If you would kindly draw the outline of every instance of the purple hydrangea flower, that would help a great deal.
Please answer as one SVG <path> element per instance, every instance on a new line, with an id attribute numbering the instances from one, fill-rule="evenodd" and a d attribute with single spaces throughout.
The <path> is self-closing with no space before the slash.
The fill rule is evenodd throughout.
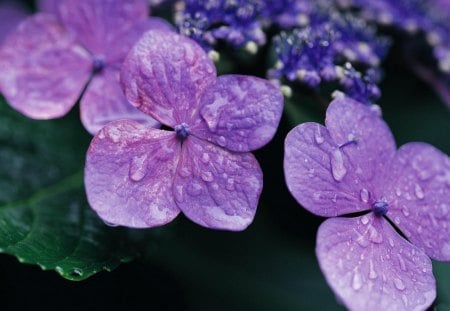
<path id="1" fill-rule="evenodd" d="M 8 1 L 0 4 L 0 21 L 1 19 L 0 28 L 0 45 L 2 44 L 8 34 L 14 30 L 20 22 L 24 20 L 28 15 L 27 11 L 21 6 L 16 3 L 11 1 L 11 2 Z"/>
<path id="2" fill-rule="evenodd" d="M 283 98 L 278 88 L 266 80 L 250 76 L 228 75 L 217 77 L 214 65 L 202 48 L 189 38 L 172 33 L 152 31 L 145 34 L 131 50 L 122 67 L 121 82 L 128 100 L 139 109 L 173 130 L 159 130 L 128 120 L 115 121 L 107 125 L 96 134 L 88 151 L 85 172 L 85 185 L 90 205 L 104 221 L 112 224 L 140 228 L 152 227 L 168 223 L 182 211 L 192 221 L 209 228 L 233 230 L 243 230 L 252 222 L 262 188 L 262 173 L 256 158 L 249 152 L 261 147 L 271 140 L 277 128 L 282 112 Z"/>
<path id="3" fill-rule="evenodd" d="M 58 14 L 38 13 L 24 21 L 8 39 L 0 51 L 0 89 L 10 105 L 27 116 L 36 119 L 51 119 L 65 115 L 74 105 L 88 83 L 88 85 L 81 99 L 81 119 L 87 130 L 94 133 L 106 123 L 119 118 L 133 118 L 156 126 L 156 121 L 141 113 L 127 102 L 120 88 L 118 80 L 120 66 L 129 49 L 147 29 L 169 29 L 169 25 L 160 19 L 148 18 L 148 4 L 146 0 L 128 0 L 124 1 L 106 0 L 64 0 L 58 2 Z"/>
<path id="4" fill-rule="evenodd" d="M 269 71 L 269 77 L 277 79 L 285 78 L 290 81 L 299 81 L 310 87 L 317 87 L 324 82 L 336 80 L 340 82 L 346 94 L 365 103 L 370 103 L 379 97 L 379 91 L 376 85 L 377 81 L 371 73 L 377 68 L 387 51 L 390 43 L 386 38 L 378 36 L 375 29 L 363 20 L 349 13 L 343 13 L 331 7 L 325 9 L 320 5 L 315 5 L 307 15 L 306 24 L 289 32 L 283 32 L 274 38 L 274 44 L 277 60 L 274 68 Z M 362 68 L 358 72 L 352 64 L 358 64 Z"/>
<path id="5" fill-rule="evenodd" d="M 176 15 L 176 20 L 181 33 L 192 38 L 200 44 L 206 50 L 210 50 L 217 40 L 222 40 L 231 44 L 237 47 L 242 47 L 246 46 L 251 51 L 255 51 L 256 46 L 265 44 L 266 38 L 262 29 L 263 25 L 261 21 L 264 5 L 264 1 L 260 0 L 237 0 L 233 1 L 225 0 L 209 0 L 203 1 L 187 0 L 178 3 L 178 9 Z"/>
<path id="6" fill-rule="evenodd" d="M 316 250 L 319 263 L 327 281 L 340 300 L 351 310 L 425 310 L 436 297 L 435 284 L 430 257 L 437 260 L 450 261 L 450 158 L 430 145 L 423 143 L 409 143 L 396 150 L 394 139 L 387 125 L 380 117 L 378 112 L 341 94 L 329 106 L 326 116 L 326 127 L 316 123 L 304 123 L 293 129 L 286 138 L 285 145 L 284 172 L 289 190 L 299 203 L 314 214 L 331 217 L 319 227 Z M 334 217 L 357 213 L 352 217 Z"/>

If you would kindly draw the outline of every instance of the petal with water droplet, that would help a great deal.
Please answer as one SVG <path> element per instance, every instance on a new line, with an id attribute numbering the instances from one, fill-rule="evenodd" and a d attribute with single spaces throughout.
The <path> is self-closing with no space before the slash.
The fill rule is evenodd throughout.
<path id="1" fill-rule="evenodd" d="M 257 149 L 268 143 L 275 134 L 280 120 L 283 108 L 283 97 L 278 87 L 266 80 L 255 77 L 236 75 L 225 75 L 219 77 L 216 82 L 207 89 L 201 101 L 200 114 L 201 122 L 191 130 L 197 136 L 234 151 L 245 152 Z M 225 147 L 220 140 L 222 136 L 226 139 Z"/>
<path id="2" fill-rule="evenodd" d="M 91 206 L 103 220 L 111 224 L 137 228 L 145 228 L 158 226 L 169 222 L 177 216 L 179 211 L 174 200 L 174 196 L 180 193 L 172 193 L 172 186 L 180 151 L 180 144 L 174 133 L 151 128 L 131 120 L 123 120 L 110 123 L 98 132 L 91 143 L 87 156 L 85 170 L 85 186 L 88 199 Z"/>
<path id="3" fill-rule="evenodd" d="M 318 215 L 325 216 L 335 216 L 370 209 L 369 205 L 361 201 L 361 189 L 364 184 L 355 174 L 355 170 L 349 171 L 350 165 L 349 158 L 334 142 L 326 128 L 316 123 L 304 123 L 293 129 L 288 135 L 285 141 L 284 170 L 287 185 L 291 193 L 303 207 Z M 316 138 L 318 129 L 320 129 L 322 139 L 319 145 Z M 369 190 L 370 184 L 364 187 Z M 315 173 L 310 177 L 311 170 Z"/>
<path id="4" fill-rule="evenodd" d="M 436 296 L 435 281 L 432 271 L 431 260 L 424 252 L 401 237 L 384 218 L 368 214 L 369 221 L 365 224 L 357 218 L 334 218 L 326 220 L 319 228 L 316 251 L 320 267 L 325 275 L 327 281 L 335 293 L 349 310 L 425 310 L 432 303 Z M 380 235 L 382 239 L 374 238 L 375 231 Z M 365 239 L 366 243 L 359 243 L 360 239 Z M 336 263 L 343 258 L 341 265 Z"/>
<path id="5" fill-rule="evenodd" d="M 201 225 L 209 228 L 231 230 L 236 231 L 245 229 L 253 220 L 262 188 L 262 173 L 258 163 L 251 153 L 233 153 L 215 145 L 190 135 L 183 144 L 181 156 L 174 183 L 174 189 L 181 188 L 186 189 L 183 200 L 175 200 L 178 206 L 188 218 Z M 203 161 L 204 153 L 208 154 L 209 162 Z M 182 173 L 188 168 L 191 174 Z"/>
<path id="6" fill-rule="evenodd" d="M 106 67 L 102 72 L 93 77 L 86 91 L 81 100 L 80 105 L 81 120 L 86 129 L 93 135 L 104 126 L 110 122 L 121 119 L 127 119 L 134 120 L 152 127 L 158 127 L 159 123 L 148 115 L 135 108 L 128 102 L 124 96 L 119 83 L 118 71 Z"/>
<path id="7" fill-rule="evenodd" d="M 346 154 L 350 160 L 346 165 L 347 171 L 352 173 L 350 178 L 373 184 L 377 184 L 377 180 L 383 176 L 387 166 L 395 154 L 396 149 L 395 142 L 389 128 L 379 115 L 373 112 L 370 108 L 347 97 L 335 99 L 329 106 L 326 113 L 326 126 L 332 138 L 337 145 L 341 146 L 342 152 Z"/>
<path id="8" fill-rule="evenodd" d="M 391 165 L 387 179 L 384 183 L 385 187 L 385 195 L 389 203 L 389 211 L 386 215 L 391 219 L 400 219 L 398 226 L 404 233 L 408 232 L 410 241 L 424 250 L 428 255 L 434 259 L 446 261 L 450 261 L 450 254 L 444 251 L 444 245 L 450 244 L 450 172 L 449 157 L 434 147 L 424 143 L 410 143 L 401 147 Z M 402 191 L 400 197 L 395 191 L 401 187 Z"/>
<path id="9" fill-rule="evenodd" d="M 202 48 L 189 38 L 171 32 L 154 30 L 145 33 L 132 49 L 123 63 L 121 73 L 121 83 L 127 99 L 136 107 L 166 125 L 173 126 L 184 122 L 192 126 L 194 120 L 198 120 L 200 99 L 205 91 L 216 79 L 216 71 L 214 65 Z"/>

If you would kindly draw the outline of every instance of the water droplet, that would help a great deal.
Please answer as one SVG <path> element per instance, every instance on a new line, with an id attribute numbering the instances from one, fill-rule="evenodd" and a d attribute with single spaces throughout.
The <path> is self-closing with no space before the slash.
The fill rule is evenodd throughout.
<path id="1" fill-rule="evenodd" d="M 417 228 L 417 231 L 420 235 L 423 231 L 423 228 L 420 224 Z"/>
<path id="2" fill-rule="evenodd" d="M 367 223 L 368 225 L 369 219 L 367 215 L 363 215 L 361 218 L 361 220 L 362 224 L 366 225 Z"/>
<path id="3" fill-rule="evenodd" d="M 362 202 L 367 203 L 368 203 L 370 195 L 369 191 L 367 189 L 363 188 L 362 190 L 361 188 L 360 194 L 360 198 Z"/>
<path id="4" fill-rule="evenodd" d="M 208 153 L 203 153 L 201 159 L 204 164 L 205 164 L 209 163 L 210 159 L 210 157 Z"/>
<path id="5" fill-rule="evenodd" d="M 109 226 L 110 227 L 116 227 L 119 225 L 112 223 L 111 223 L 107 221 L 103 221 L 105 225 Z"/>
<path id="6" fill-rule="evenodd" d="M 408 299 L 406 295 L 402 295 L 402 300 L 405 307 L 409 306 L 408 305 Z"/>
<path id="7" fill-rule="evenodd" d="M 398 278 L 394 278 L 394 284 L 397 289 L 402 291 L 406 288 L 402 280 Z"/>
<path id="8" fill-rule="evenodd" d="M 175 200 L 180 203 L 184 202 L 184 187 L 181 185 L 176 185 L 176 187 L 174 187 L 174 192 Z"/>
<path id="9" fill-rule="evenodd" d="M 406 265 L 404 260 L 401 255 L 397 254 L 399 255 L 397 255 L 400 266 L 402 271 L 407 271 Z"/>
<path id="10" fill-rule="evenodd" d="M 331 162 L 331 166 L 332 174 L 334 179 L 339 182 L 343 179 L 347 172 L 347 171 L 344 165 L 344 161 L 343 154 L 340 150 L 341 149 L 336 149 L 332 151 Z"/>
<path id="11" fill-rule="evenodd" d="M 78 268 L 73 268 L 75 269 L 71 269 L 73 270 L 69 273 L 71 277 L 77 278 L 82 276 L 83 275 L 83 271 L 82 270 Z"/>
<path id="12" fill-rule="evenodd" d="M 130 164 L 129 175 L 132 180 L 137 182 L 142 180 L 145 176 L 147 172 L 147 168 L 146 164 L 147 160 L 147 156 L 148 155 L 144 154 L 142 155 L 133 157 Z"/>
<path id="13" fill-rule="evenodd" d="M 202 190 L 202 186 L 199 184 L 194 182 L 194 183 L 189 184 L 187 188 L 187 192 L 192 196 L 197 196 L 201 194 Z"/>
<path id="14" fill-rule="evenodd" d="M 376 279 L 378 275 L 377 274 L 374 268 L 374 265 L 372 260 L 370 260 L 369 263 L 369 278 L 372 279 Z"/>
<path id="15" fill-rule="evenodd" d="M 401 189 L 399 188 L 398 187 L 395 191 L 397 196 L 399 196 L 400 197 L 402 193 Z"/>
<path id="16" fill-rule="evenodd" d="M 201 173 L 201 177 L 203 181 L 208 182 L 210 182 L 214 180 L 214 177 L 212 173 L 208 171 L 205 171 Z"/>
<path id="17" fill-rule="evenodd" d="M 377 244 L 382 243 L 383 239 L 383 237 L 380 233 L 374 226 L 370 225 L 369 226 L 368 230 L 369 232 L 369 240 Z"/>
<path id="18" fill-rule="evenodd" d="M 226 138 L 224 136 L 220 136 L 217 140 L 217 142 L 220 146 L 225 147 L 226 145 Z"/>
<path id="19" fill-rule="evenodd" d="M 352 283 L 352 287 L 354 290 L 358 290 L 362 288 L 362 281 L 361 274 L 357 271 L 356 270 L 353 276 Z"/>
<path id="20" fill-rule="evenodd" d="M 422 199 L 424 198 L 424 194 L 423 190 L 419 184 L 415 184 L 415 194 L 418 199 Z"/>
<path id="21" fill-rule="evenodd" d="M 408 207 L 404 206 L 402 209 L 402 212 L 405 217 L 408 217 L 410 214 Z"/>
<path id="22" fill-rule="evenodd" d="M 313 195 L 314 200 L 317 201 L 321 199 L 321 193 L 319 192 L 314 192 Z"/>
<path id="23" fill-rule="evenodd" d="M 394 223 L 398 224 L 397 225 L 401 223 L 399 222 L 401 222 L 399 217 L 397 215 L 394 219 Z"/>
<path id="24" fill-rule="evenodd" d="M 334 194 L 331 200 L 332 200 L 332 202 L 336 203 L 337 201 L 337 194 Z"/>
<path id="25" fill-rule="evenodd" d="M 234 190 L 234 179 L 232 178 L 230 178 L 227 180 L 226 189 L 230 191 Z"/>
<path id="26" fill-rule="evenodd" d="M 388 241 L 390 246 L 393 247 L 395 246 L 394 242 L 392 238 L 389 238 Z"/>
<path id="27" fill-rule="evenodd" d="M 314 134 L 315 142 L 320 145 L 321 144 L 324 142 L 324 137 L 322 135 L 321 131 L 321 127 L 322 126 L 318 125 L 316 127 L 315 136 Z"/>

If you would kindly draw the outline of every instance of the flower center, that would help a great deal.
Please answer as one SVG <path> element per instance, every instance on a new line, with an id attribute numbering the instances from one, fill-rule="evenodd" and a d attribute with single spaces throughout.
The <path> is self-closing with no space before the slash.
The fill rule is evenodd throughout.
<path id="1" fill-rule="evenodd" d="M 189 127 L 186 123 L 182 123 L 180 124 L 175 126 L 174 129 L 178 139 L 182 141 L 186 139 L 189 134 L 190 134 Z"/>
<path id="2" fill-rule="evenodd" d="M 99 73 L 103 70 L 105 66 L 105 62 L 103 58 L 99 56 L 94 56 L 93 59 L 93 70 L 94 74 Z"/>
<path id="3" fill-rule="evenodd" d="M 385 201 L 375 201 L 372 205 L 373 212 L 378 216 L 385 216 L 388 211 L 388 203 Z"/>

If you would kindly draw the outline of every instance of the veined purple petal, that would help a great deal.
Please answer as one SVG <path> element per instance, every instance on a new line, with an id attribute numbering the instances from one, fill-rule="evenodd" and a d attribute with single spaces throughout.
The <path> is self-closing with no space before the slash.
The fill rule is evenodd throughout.
<path id="1" fill-rule="evenodd" d="M 60 25 L 54 16 L 40 13 L 29 18 L 18 26 L 15 32 L 8 37 L 0 52 L 0 89 L 10 105 L 27 116 L 36 119 L 50 119 L 65 115 L 75 104 L 89 78 L 92 68 L 92 64 L 88 54 L 81 46 L 77 45 L 73 38 Z"/>
<path id="2" fill-rule="evenodd" d="M 146 18 L 145 20 L 138 23 L 131 29 L 128 31 L 120 33 L 114 41 L 108 42 L 110 45 L 105 47 L 105 61 L 111 65 L 120 68 L 126 56 L 135 43 L 139 40 L 146 31 L 153 30 L 174 31 L 174 29 L 169 23 L 164 20 L 160 18 L 153 17 L 151 18 Z"/>
<path id="3" fill-rule="evenodd" d="M 147 0 L 124 0 L 120 1 L 114 0 L 63 0 L 59 6 L 59 11 L 62 22 L 67 28 L 75 33 L 80 43 L 94 55 L 99 56 L 104 56 L 108 51 L 108 47 L 117 45 L 117 39 L 123 36 L 123 34 L 131 30 L 137 24 L 144 21 L 149 14 L 149 6 Z"/>
<path id="4" fill-rule="evenodd" d="M 409 143 L 399 149 L 390 167 L 385 184 L 386 191 L 385 195 L 390 207 L 387 215 L 400 229 L 410 241 L 422 249 L 432 258 L 442 261 L 450 261 L 450 158 L 432 146 L 424 143 Z"/>
<path id="5" fill-rule="evenodd" d="M 133 105 L 162 123 L 172 127 L 183 122 L 190 124 L 198 115 L 200 98 L 207 87 L 216 80 L 216 73 L 214 65 L 203 50 L 191 39 L 166 31 L 148 31 L 132 49 L 128 55 L 122 67 L 121 74 L 121 83 L 127 98 Z"/>
<path id="6" fill-rule="evenodd" d="M 243 230 L 253 221 L 262 187 L 262 173 L 258 163 L 251 153 L 233 153 L 190 135 L 184 142 L 182 148 L 182 153 L 174 183 L 173 192 L 178 206 L 189 219 L 201 225 L 210 228 L 236 231 Z"/>
<path id="7" fill-rule="evenodd" d="M 342 96 L 334 100 L 329 106 L 327 110 L 325 122 L 332 138 L 337 145 L 340 146 L 339 150 L 348 157 L 348 161 L 344 161 L 342 166 L 346 168 L 348 181 L 357 185 L 361 183 L 369 190 L 373 190 L 372 197 L 380 196 L 376 191 L 384 186 L 379 182 L 396 152 L 396 147 L 394 139 L 389 128 L 377 112 L 347 97 Z"/>
<path id="8" fill-rule="evenodd" d="M 39 12 L 49 13 L 50 14 L 57 15 L 59 14 L 58 9 L 58 4 L 64 1 L 58 0 L 37 0 L 37 4 Z"/>
<path id="9" fill-rule="evenodd" d="M 109 122 L 121 119 L 129 119 L 137 121 L 150 127 L 158 127 L 159 123 L 151 117 L 135 108 L 126 100 L 119 83 L 119 74 L 118 70 L 105 68 L 104 70 L 93 77 L 85 93 L 82 98 L 80 103 L 81 119 L 85 128 L 92 134 L 96 133 Z"/>
<path id="10" fill-rule="evenodd" d="M 257 149 L 268 143 L 275 134 L 280 120 L 283 108 L 283 97 L 278 88 L 266 80 L 254 77 L 235 75 L 226 75 L 218 78 L 215 84 L 208 88 L 201 101 L 200 115 L 201 123 L 192 129 L 192 133 L 197 136 L 233 151 L 245 152 Z"/>
<path id="11" fill-rule="evenodd" d="M 172 195 L 172 184 L 180 152 L 180 144 L 173 132 L 163 131 L 147 127 L 131 120 L 120 120 L 108 124 L 98 132 L 91 143 L 87 156 L 85 170 L 85 184 L 88 200 L 91 206 L 106 223 L 137 228 L 144 228 L 153 227 L 165 224 L 173 220 L 179 212 Z"/>
<path id="12" fill-rule="evenodd" d="M 325 216 L 336 216 L 370 209 L 368 185 L 365 185 L 361 179 L 351 171 L 350 159 L 332 139 L 328 129 L 317 123 L 303 123 L 292 130 L 287 136 L 285 142 L 284 169 L 287 186 L 291 193 L 302 206 L 316 215 Z M 368 193 L 361 197 L 361 193 L 365 191 Z"/>
<path id="13" fill-rule="evenodd" d="M 1 19 L 0 28 L 0 43 L 1 45 L 7 35 L 13 31 L 17 27 L 19 23 L 23 21 L 28 15 L 25 9 L 21 6 L 11 1 L 9 2 L 1 3 L 0 8 L 0 21 Z"/>
<path id="14" fill-rule="evenodd" d="M 436 296 L 435 281 L 432 271 L 431 260 L 422 250 L 405 240 L 381 217 L 376 217 L 372 213 L 360 217 L 352 218 L 334 218 L 326 220 L 319 228 L 317 239 L 316 253 L 319 263 L 328 283 L 336 294 L 349 310 L 426 310 L 432 303 Z"/>

